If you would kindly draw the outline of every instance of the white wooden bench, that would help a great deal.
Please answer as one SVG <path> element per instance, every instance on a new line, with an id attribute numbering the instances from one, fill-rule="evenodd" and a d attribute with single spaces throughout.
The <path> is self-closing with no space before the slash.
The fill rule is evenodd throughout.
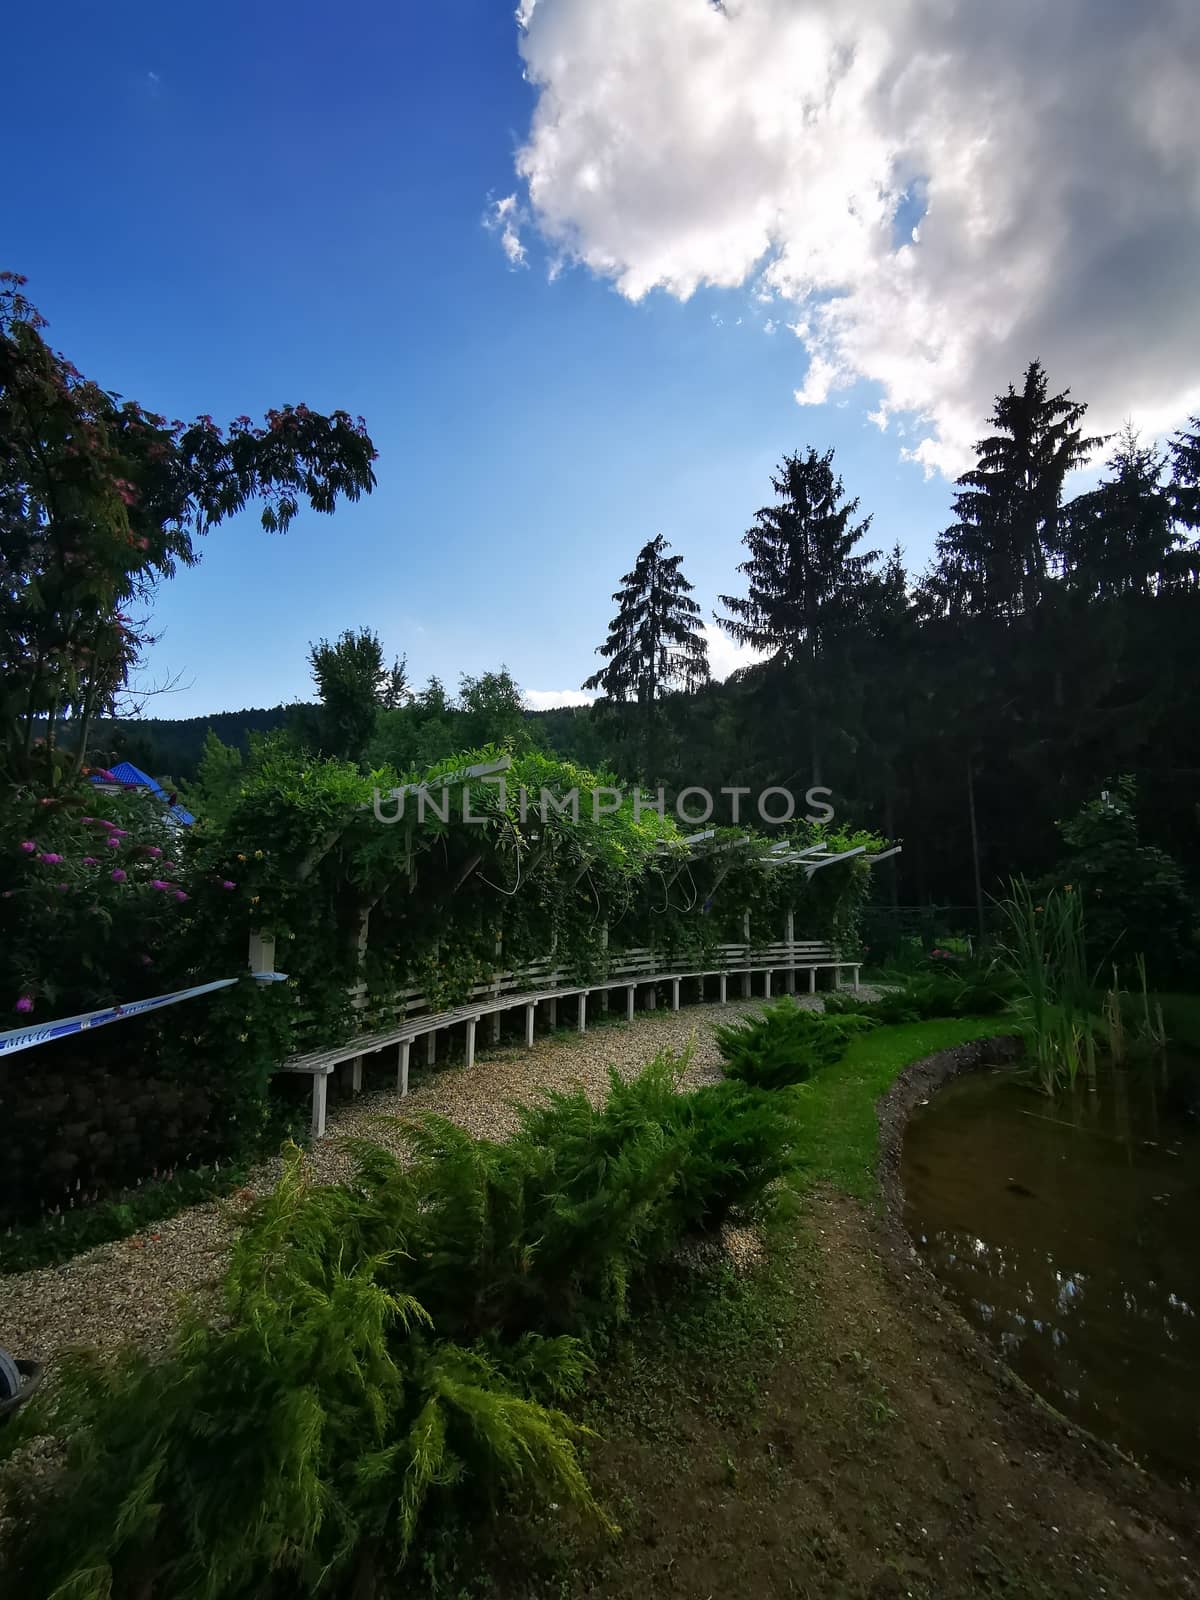
<path id="1" fill-rule="evenodd" d="M 557 1025 L 557 1002 L 565 997 L 577 999 L 577 1031 L 586 1032 L 588 997 L 598 993 L 606 1013 L 611 990 L 624 989 L 627 1022 L 633 1021 L 638 987 L 648 987 L 650 1005 L 654 1007 L 659 984 L 671 985 L 671 1009 L 679 1010 L 682 982 L 699 981 L 702 998 L 705 979 L 718 978 L 720 1004 L 728 1003 L 728 978 L 740 979 L 743 999 L 751 997 L 753 977 L 762 974 L 764 997 L 771 998 L 774 975 L 783 972 L 788 991 L 795 992 L 797 972 L 807 972 L 809 993 L 815 991 L 818 970 L 832 970 L 837 988 L 843 971 L 851 971 L 853 988 L 858 991 L 861 962 L 841 960 L 829 945 L 813 941 L 782 941 L 769 945 L 725 944 L 698 960 L 681 957 L 672 964 L 643 948 L 614 953 L 603 974 L 582 984 L 556 969 L 550 956 L 515 971 L 502 971 L 472 988 L 466 1002 L 452 1009 L 434 1010 L 423 992 L 403 990 L 396 998 L 396 1021 L 378 1031 L 360 1034 L 337 1045 L 298 1054 L 282 1063 L 280 1071 L 312 1075 L 312 1135 L 318 1139 L 325 1133 L 328 1078 L 340 1066 L 351 1063 L 353 1093 L 361 1091 L 363 1058 L 393 1047 L 397 1049 L 397 1089 L 407 1095 L 412 1044 L 426 1037 L 429 1064 L 435 1062 L 438 1033 L 465 1024 L 467 1067 L 474 1063 L 478 1023 L 486 1016 L 493 1017 L 492 1041 L 499 1040 L 502 1015 L 524 1007 L 526 1045 L 533 1044 L 537 1006 L 546 1004 L 550 1027 Z M 351 994 L 355 1005 L 364 1005 L 367 991 L 361 984 Z"/>

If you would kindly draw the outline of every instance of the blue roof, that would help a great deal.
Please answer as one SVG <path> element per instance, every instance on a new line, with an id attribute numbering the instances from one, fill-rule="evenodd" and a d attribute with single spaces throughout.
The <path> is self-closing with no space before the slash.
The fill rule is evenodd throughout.
<path id="1" fill-rule="evenodd" d="M 165 803 L 169 802 L 168 795 L 157 781 L 127 761 L 121 761 L 106 769 L 114 780 L 125 787 L 143 787 Z M 179 804 L 167 804 L 168 812 L 184 825 L 191 826 L 195 821 L 195 817 Z M 107 780 L 94 773 L 91 778 L 92 783 L 102 783 Z"/>

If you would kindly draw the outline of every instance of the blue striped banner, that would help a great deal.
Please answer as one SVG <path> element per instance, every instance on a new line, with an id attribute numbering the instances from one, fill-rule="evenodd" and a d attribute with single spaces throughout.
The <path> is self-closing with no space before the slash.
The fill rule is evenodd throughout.
<path id="1" fill-rule="evenodd" d="M 33 1025 L 0 1033 L 0 1057 L 114 1022 L 121 1021 L 231 986 L 236 983 L 238 979 L 225 979 L 212 982 L 161 996 L 100 1009 L 57 1021 Z M 250 973 L 257 981 L 283 981 L 287 975 L 276 973 Z"/>

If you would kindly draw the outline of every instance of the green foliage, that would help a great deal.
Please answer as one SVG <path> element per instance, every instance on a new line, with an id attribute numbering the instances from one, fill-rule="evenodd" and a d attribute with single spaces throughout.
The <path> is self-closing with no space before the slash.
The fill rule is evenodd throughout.
<path id="1" fill-rule="evenodd" d="M 210 726 L 205 736 L 203 749 L 194 782 L 183 785 L 182 792 L 184 803 L 195 816 L 217 826 L 226 823 L 240 795 L 245 775 L 243 753 L 239 747 L 225 745 Z"/>
<path id="2" fill-rule="evenodd" d="M 1143 956 L 1156 980 L 1196 972 L 1196 913 L 1178 866 L 1165 852 L 1140 841 L 1136 816 L 1137 788 L 1132 776 L 1117 778 L 1101 796 L 1086 803 L 1072 819 L 1059 827 L 1067 853 L 1043 888 L 1070 886 L 1085 908 L 1088 956 L 1095 966 L 1113 961 L 1127 978 L 1133 978 L 1136 957 Z"/>
<path id="3" fill-rule="evenodd" d="M 826 996 L 825 1003 L 827 1015 L 859 1015 L 878 1024 L 893 1025 L 937 1018 L 978 1017 L 998 1014 L 1008 1007 L 1013 991 L 1013 981 L 992 968 L 981 968 L 975 971 L 947 971 L 906 974 L 900 983 L 884 992 L 875 1001 L 867 1002 L 852 994 L 842 993 Z"/>
<path id="4" fill-rule="evenodd" d="M 341 1581 L 358 1581 L 366 1594 L 376 1562 L 402 1562 L 433 1503 L 453 1492 L 470 1498 L 507 1490 L 594 1508 L 574 1448 L 581 1431 L 559 1411 L 530 1398 L 498 1358 L 439 1338 L 428 1313 L 411 1295 L 384 1287 L 403 1235 L 380 1257 L 363 1254 L 342 1233 L 344 1192 L 309 1190 L 295 1154 L 255 1225 L 241 1236 L 228 1274 L 223 1318 L 213 1324 L 192 1318 L 162 1362 L 131 1354 L 111 1368 L 82 1356 L 67 1362 L 52 1412 L 32 1407 L 4 1437 L 5 1448 L 70 1419 L 66 1472 L 35 1508 L 9 1555 L 8 1579 L 21 1593 L 86 1597 L 169 1596 L 174 1600 L 326 1591 Z M 529 1340 L 515 1351 L 515 1366 L 537 1370 L 541 1384 L 567 1394 L 577 1389 L 586 1368 L 568 1340 L 534 1350 Z"/>
<path id="5" fill-rule="evenodd" d="M 1039 896 L 1024 880 L 1014 880 L 1009 897 L 1000 904 L 1007 925 L 998 960 L 1013 982 L 1016 1009 L 1041 1089 L 1052 1096 L 1059 1087 L 1073 1087 L 1081 1068 L 1094 1080 L 1095 1038 L 1101 1022 L 1096 1013 L 1095 977 L 1088 972 L 1082 898 L 1070 888 Z"/>
<path id="6" fill-rule="evenodd" d="M 311 1187 L 298 1151 L 236 1245 L 217 1317 L 190 1316 L 164 1360 L 128 1354 L 111 1366 L 79 1355 L 66 1361 L 52 1403 L 32 1402 L 0 1439 L 6 1455 L 46 1433 L 66 1439 L 65 1469 L 46 1486 L 11 1485 L 18 1522 L 3 1574 L 16 1593 L 102 1600 L 216 1600 L 342 1591 L 368 1596 L 454 1503 L 475 1509 L 502 1496 L 569 1503 L 599 1518 L 575 1451 L 584 1431 L 557 1407 L 579 1391 L 592 1366 L 570 1327 L 594 1339 L 627 1313 L 632 1285 L 674 1249 L 683 1231 L 753 1207 L 796 1160 L 792 1100 L 730 1083 L 683 1095 L 678 1084 L 688 1060 L 663 1054 L 628 1084 L 614 1074 L 605 1106 L 593 1108 L 583 1094 L 551 1094 L 523 1111 L 515 1139 L 499 1146 L 429 1114 L 408 1127 L 412 1165 L 364 1142 L 349 1186 Z"/>
<path id="7" fill-rule="evenodd" d="M 713 1030 L 729 1078 L 766 1091 L 804 1082 L 817 1068 L 839 1060 L 850 1038 L 871 1025 L 855 1015 L 829 1016 L 798 1006 L 788 995 L 776 1002 L 765 1006 L 755 1015 Z"/>
<path id="8" fill-rule="evenodd" d="M 312 719 L 316 745 L 324 754 L 357 763 L 362 759 L 373 736 L 381 709 L 396 710 L 407 697 L 405 660 L 397 658 L 390 669 L 385 666 L 383 647 L 377 635 L 363 628 L 357 631 L 345 630 L 333 644 L 324 639 L 310 647 L 309 664 L 320 702 Z"/>
<path id="9" fill-rule="evenodd" d="M 342 496 L 353 500 L 374 487 L 374 450 L 363 423 L 339 411 L 325 417 L 302 405 L 269 411 L 261 428 L 244 415 L 223 431 L 208 415 L 185 427 L 88 381 L 43 339 L 44 320 L 22 294 L 23 279 L 5 272 L 0 275 L 0 501 L 4 522 L 3 581 L 0 585 L 0 770 L 25 781 L 37 775 L 47 788 L 78 775 L 92 719 L 111 710 L 150 636 L 131 611 L 162 580 L 196 559 L 193 541 L 255 500 L 263 500 L 262 523 L 270 531 L 285 531 L 303 503 L 328 514 Z"/>

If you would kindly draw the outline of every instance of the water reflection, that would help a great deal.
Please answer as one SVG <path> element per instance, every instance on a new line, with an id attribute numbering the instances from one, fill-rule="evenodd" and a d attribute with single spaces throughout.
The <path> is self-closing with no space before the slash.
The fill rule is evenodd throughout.
<path id="1" fill-rule="evenodd" d="M 1195 1237 L 1200 1214 L 1200 1125 L 1194 1113 L 1195 1064 L 1183 1061 L 1164 1074 L 1158 1067 L 1110 1075 L 1095 1097 L 1082 1093 L 1050 1102 L 1016 1083 L 1011 1073 L 972 1074 L 952 1082 L 914 1115 L 905 1139 L 903 1174 L 909 1231 L 959 1308 L 992 1339 L 1019 1375 L 1063 1411 L 1141 1459 L 1200 1481 L 1200 1254 Z"/>

